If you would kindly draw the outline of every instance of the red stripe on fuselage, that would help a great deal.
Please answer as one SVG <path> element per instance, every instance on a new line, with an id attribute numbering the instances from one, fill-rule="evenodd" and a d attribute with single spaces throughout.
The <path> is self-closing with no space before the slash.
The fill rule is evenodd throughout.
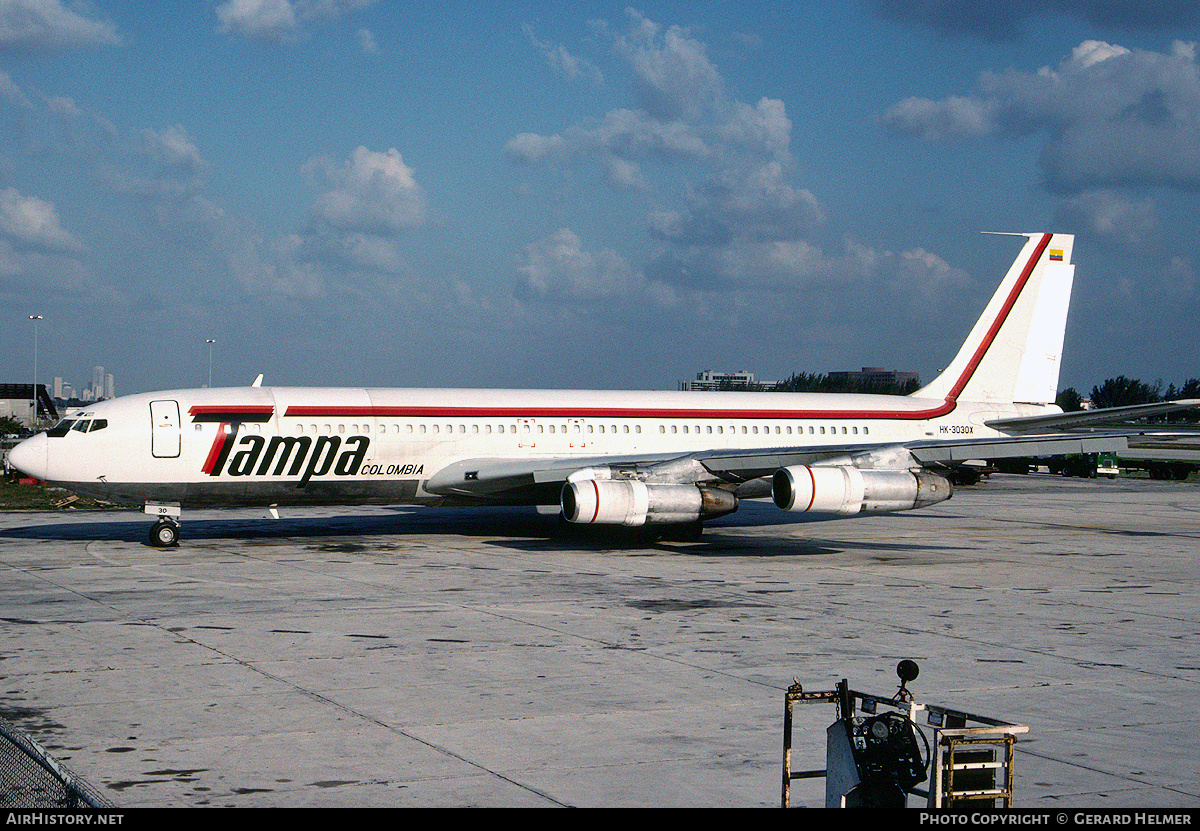
<path id="1" fill-rule="evenodd" d="M 229 438 L 227 431 L 228 424 L 222 423 L 219 428 L 209 453 L 202 468 L 202 473 L 207 474 L 211 474 L 220 456 L 225 443 Z"/>

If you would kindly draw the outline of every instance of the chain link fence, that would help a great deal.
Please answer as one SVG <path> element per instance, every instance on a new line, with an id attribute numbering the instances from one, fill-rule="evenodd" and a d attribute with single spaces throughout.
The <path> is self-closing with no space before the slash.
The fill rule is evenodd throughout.
<path id="1" fill-rule="evenodd" d="M 4 719 L 0 719 L 0 808 L 50 808 L 57 809 L 112 808 L 113 804 L 105 799 L 89 784 L 72 773 L 50 755 L 37 743 Z"/>

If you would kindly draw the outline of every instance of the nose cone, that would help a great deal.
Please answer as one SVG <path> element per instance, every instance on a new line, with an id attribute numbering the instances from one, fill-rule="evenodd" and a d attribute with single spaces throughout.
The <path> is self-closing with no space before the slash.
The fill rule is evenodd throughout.
<path id="1" fill-rule="evenodd" d="M 45 480 L 47 472 L 47 446 L 48 438 L 45 433 L 40 433 L 14 446 L 9 452 L 8 457 L 10 465 L 26 475 L 38 479 Z"/>

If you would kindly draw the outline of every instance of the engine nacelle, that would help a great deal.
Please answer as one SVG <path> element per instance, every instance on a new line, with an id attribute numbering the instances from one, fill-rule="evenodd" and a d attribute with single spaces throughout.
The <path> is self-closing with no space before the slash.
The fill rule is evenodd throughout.
<path id="1" fill-rule="evenodd" d="M 648 484 L 638 480 L 611 480 L 584 479 L 566 482 L 561 493 L 562 512 L 565 518 L 573 523 L 636 526 L 647 524 L 668 524 L 687 523 L 723 515 L 736 510 L 738 502 L 735 495 L 723 490 L 688 484 Z"/>
<path id="2" fill-rule="evenodd" d="M 773 498 L 777 506 L 787 511 L 800 512 L 833 513 L 847 515 L 863 512 L 881 512 L 905 510 L 922 507 L 949 499 L 952 494 L 952 485 L 945 477 L 921 470 L 864 470 L 848 465 L 814 466 L 801 465 L 779 469 L 773 477 Z"/>

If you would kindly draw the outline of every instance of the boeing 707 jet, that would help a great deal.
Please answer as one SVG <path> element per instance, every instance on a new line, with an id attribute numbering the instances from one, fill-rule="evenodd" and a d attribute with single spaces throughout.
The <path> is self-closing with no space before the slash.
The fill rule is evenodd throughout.
<path id="1" fill-rule="evenodd" d="M 441 505 L 557 505 L 568 522 L 589 524 L 686 526 L 698 530 L 702 521 L 736 511 L 740 499 L 770 497 L 784 511 L 844 514 L 915 509 L 950 498 L 953 468 L 969 460 L 1123 450 L 1126 439 L 1118 434 L 1070 432 L 1097 413 L 1064 413 L 1054 404 L 1074 267 L 1071 235 L 1032 232 L 954 360 L 936 379 L 910 396 L 796 393 L 306 388 L 261 387 L 180 390 L 128 396 L 96 403 L 12 449 L 10 463 L 26 474 L 102 500 L 140 504 L 157 519 L 149 533 L 153 546 L 176 545 L 182 509 L 208 507 L 419 503 Z M 1136 410 L 1139 415 L 1198 404 L 1172 401 Z"/>

